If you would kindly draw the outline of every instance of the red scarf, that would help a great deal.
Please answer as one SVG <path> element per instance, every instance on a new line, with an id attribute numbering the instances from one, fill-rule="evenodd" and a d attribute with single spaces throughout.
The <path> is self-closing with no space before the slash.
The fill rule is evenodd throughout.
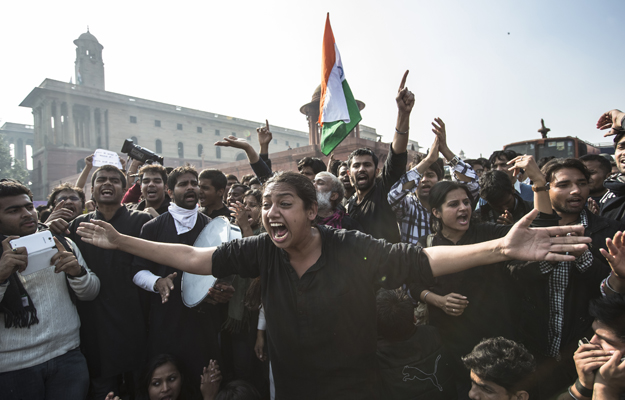
<path id="1" fill-rule="evenodd" d="M 337 229 L 342 229 L 342 220 L 346 213 L 341 208 L 337 208 L 335 212 L 331 215 L 327 217 L 320 220 L 319 224 L 325 225 L 333 227 Z"/>

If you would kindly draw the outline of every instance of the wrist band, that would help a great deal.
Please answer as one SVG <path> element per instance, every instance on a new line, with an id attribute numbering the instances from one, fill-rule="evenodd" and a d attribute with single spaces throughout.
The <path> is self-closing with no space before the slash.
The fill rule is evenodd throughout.
<path id="1" fill-rule="evenodd" d="M 589 389 L 583 386 L 579 380 L 579 377 L 575 382 L 575 384 L 574 384 L 577 391 L 584 397 L 592 397 L 593 393 L 593 389 Z"/>
<path id="2" fill-rule="evenodd" d="M 453 167 L 456 167 L 457 165 L 461 160 L 458 156 L 454 156 L 454 158 L 449 161 L 448 164 L 449 165 Z"/>
<path id="3" fill-rule="evenodd" d="M 395 131 L 397 134 L 404 135 L 408 133 L 410 131 L 408 130 L 405 132 L 400 132 L 396 127 Z"/>
<path id="4" fill-rule="evenodd" d="M 612 275 L 613 273 L 611 272 L 609 276 L 605 279 L 605 286 L 611 291 L 616 294 L 622 294 L 611 287 L 609 283 L 609 279 Z"/>
<path id="5" fill-rule="evenodd" d="M 571 385 L 568 389 L 569 394 L 572 398 L 576 400 L 581 400 L 573 394 L 572 390 L 572 386 Z"/>
<path id="6" fill-rule="evenodd" d="M 423 302 L 427 304 L 426 299 L 427 295 L 431 293 L 430 291 L 426 291 L 428 292 L 425 294 L 423 298 Z"/>

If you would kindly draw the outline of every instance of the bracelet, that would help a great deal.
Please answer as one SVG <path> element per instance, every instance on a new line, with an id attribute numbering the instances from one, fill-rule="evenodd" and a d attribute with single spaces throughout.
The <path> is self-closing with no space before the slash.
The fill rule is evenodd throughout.
<path id="1" fill-rule="evenodd" d="M 396 127 L 395 131 L 397 134 L 404 135 L 408 133 L 410 131 L 408 130 L 405 132 L 400 132 Z"/>
<path id="2" fill-rule="evenodd" d="M 423 300 L 424 303 L 427 304 L 426 299 L 427 295 L 431 293 L 430 291 L 426 291 L 428 292 L 424 295 Z"/>
<path id="3" fill-rule="evenodd" d="M 609 278 L 613 275 L 612 271 L 609 276 L 605 279 L 605 286 L 611 291 L 616 294 L 622 294 L 622 293 L 617 291 L 613 288 L 611 287 L 609 283 Z"/>
<path id="4" fill-rule="evenodd" d="M 593 393 L 593 389 L 589 389 L 583 386 L 579 380 L 579 379 L 580 378 L 576 379 L 575 384 L 574 384 L 577 391 L 584 397 L 592 397 Z"/>
<path id="5" fill-rule="evenodd" d="M 571 385 L 568 389 L 569 394 L 572 398 L 576 400 L 580 400 L 579 398 L 575 396 L 572 392 L 572 387 Z"/>
<path id="6" fill-rule="evenodd" d="M 449 161 L 448 164 L 449 165 L 453 167 L 456 167 L 457 165 L 461 160 L 458 156 L 454 156 L 454 158 Z"/>

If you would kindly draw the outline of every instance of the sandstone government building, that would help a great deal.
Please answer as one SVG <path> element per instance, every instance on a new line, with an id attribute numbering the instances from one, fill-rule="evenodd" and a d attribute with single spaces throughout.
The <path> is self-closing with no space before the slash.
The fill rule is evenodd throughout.
<path id="1" fill-rule="evenodd" d="M 73 41 L 76 46 L 75 79 L 69 83 L 46 79 L 29 93 L 19 105 L 32 109 L 33 123 L 28 125 L 7 122 L 0 129 L 3 138 L 11 145 L 16 158 L 24 161 L 32 155 L 31 189 L 37 200 L 43 200 L 54 186 L 61 182 L 74 182 L 84 165 L 84 158 L 99 148 L 120 152 L 124 139 L 131 139 L 137 144 L 162 155 L 166 166 L 176 167 L 188 163 L 200 168 L 218 168 L 227 173 L 243 174 L 251 172 L 244 152 L 238 149 L 212 146 L 214 142 L 228 135 L 247 138 L 258 149 L 256 130 L 262 123 L 106 91 L 103 55 L 103 47 L 92 33 L 88 31 Z M 297 161 L 306 156 L 324 157 L 319 149 L 319 129 L 316 123 L 318 117 L 319 91 L 317 87 L 310 102 L 300 107 L 308 122 L 308 132 L 272 126 L 273 141 L 269 148 L 274 170 L 296 169 Z M 384 160 L 389 146 L 374 129 L 360 124 L 335 151 L 335 158 L 345 160 L 351 151 L 359 147 L 370 147 Z M 411 154 L 419 150 L 418 144 L 410 141 Z M 360 109 L 365 108 L 365 103 L 359 102 Z"/>

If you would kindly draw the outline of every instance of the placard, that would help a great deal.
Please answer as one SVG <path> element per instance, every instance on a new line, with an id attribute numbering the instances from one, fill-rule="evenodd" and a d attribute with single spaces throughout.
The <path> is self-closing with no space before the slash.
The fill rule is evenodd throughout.
<path id="1" fill-rule="evenodd" d="M 93 162 L 93 167 L 99 167 L 103 165 L 113 165 L 122 170 L 122 166 L 117 153 L 113 151 L 102 149 L 98 149 L 94 151 Z"/>

